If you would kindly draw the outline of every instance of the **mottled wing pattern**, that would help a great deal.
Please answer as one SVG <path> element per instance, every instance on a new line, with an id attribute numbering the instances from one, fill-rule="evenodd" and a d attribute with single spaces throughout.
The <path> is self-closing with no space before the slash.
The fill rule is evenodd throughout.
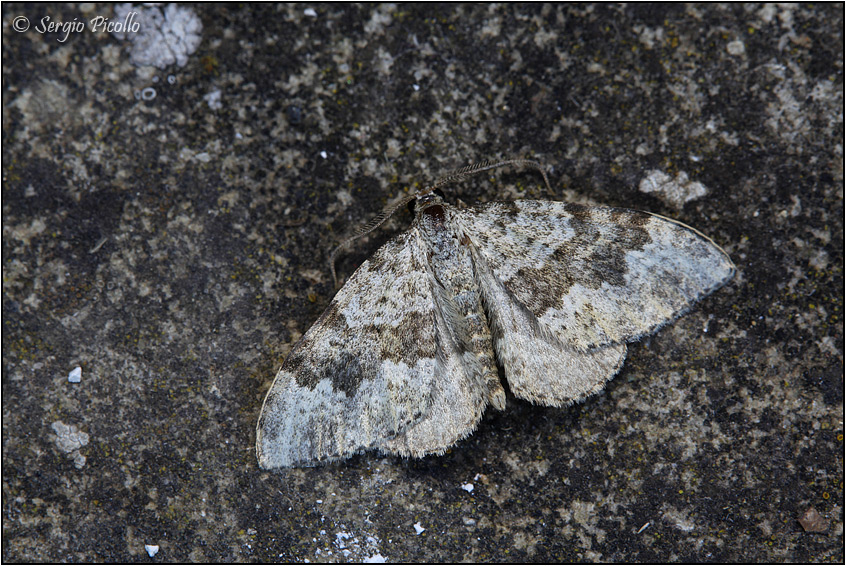
<path id="1" fill-rule="evenodd" d="M 443 378 L 445 361 L 437 341 L 434 303 L 425 258 L 414 231 L 408 231 L 390 240 L 361 265 L 337 294 L 325 312 L 294 347 L 276 377 L 266 397 L 257 426 L 257 454 L 261 466 L 266 468 L 315 464 L 321 461 L 347 457 L 363 450 L 376 447 L 405 430 L 428 413 L 432 403 L 434 382 Z"/>
<path id="2" fill-rule="evenodd" d="M 494 274 L 484 258 L 474 249 L 474 257 L 482 294 L 488 311 L 494 345 L 499 361 L 503 366 L 511 391 L 515 396 L 545 405 L 562 406 L 582 399 L 600 390 L 608 380 L 614 376 L 622 365 L 626 354 L 626 343 L 612 344 L 587 350 L 580 350 L 567 343 L 541 324 L 535 315 L 518 300 Z"/>
<path id="3" fill-rule="evenodd" d="M 508 203 L 491 203 L 461 210 L 459 219 L 474 246 L 509 292 L 559 338 L 581 350 L 609 344 L 635 340 L 680 315 L 696 301 L 717 289 L 733 276 L 734 266 L 726 254 L 708 238 L 688 226 L 653 214 L 629 210 L 541 201 L 517 201 Z"/>
<path id="4" fill-rule="evenodd" d="M 512 391 L 519 397 L 550 405 L 565 405 L 598 391 L 622 367 L 627 344 L 679 316 L 699 299 L 720 287 L 734 275 L 734 265 L 718 246 L 690 227 L 655 215 L 628 210 L 534 201 L 487 204 L 459 210 L 435 201 L 422 210 L 436 231 L 425 238 L 418 217 L 411 229 L 388 242 L 355 272 L 314 326 L 298 342 L 280 370 L 264 402 L 257 429 L 257 455 L 262 468 L 307 465 L 342 458 L 370 448 L 412 457 L 442 451 L 474 430 L 491 395 L 477 351 L 468 348 L 482 333 L 469 331 L 466 314 L 455 306 L 455 288 L 448 292 L 435 272 L 475 281 L 487 311 L 491 337 Z M 450 261 L 450 245 L 469 252 L 471 261 L 432 265 L 432 261 Z M 475 299 L 464 291 L 463 301 Z"/>
<path id="5" fill-rule="evenodd" d="M 268 468 L 308 465 L 346 457 L 370 448 L 407 456 L 420 456 L 435 452 L 439 453 L 474 430 L 487 404 L 487 392 L 468 363 L 433 291 L 434 279 L 417 230 L 413 228 L 389 241 L 358 269 L 338 293 L 328 308 L 292 350 L 267 394 L 257 425 L 257 453 L 260 466 Z"/>
<path id="6" fill-rule="evenodd" d="M 438 348 L 442 354 L 443 364 L 441 368 L 442 373 L 432 383 L 432 403 L 427 414 L 399 435 L 385 440 L 379 447 L 386 452 L 407 456 L 419 457 L 431 453 L 442 453 L 448 448 L 474 431 L 488 402 L 488 388 L 484 383 L 481 368 L 470 359 L 470 354 L 461 348 L 455 336 L 455 328 L 449 323 L 442 304 L 436 300 L 436 332 Z"/>
<path id="7" fill-rule="evenodd" d="M 491 203 L 455 211 L 455 223 L 470 239 L 482 291 L 491 314 L 495 346 L 513 392 L 520 397 L 550 405 L 563 405 L 598 391 L 619 369 L 626 354 L 625 342 L 635 340 L 679 316 L 697 300 L 722 286 L 733 274 L 735 268 L 725 253 L 705 236 L 682 224 L 644 212 L 543 201 L 520 201 L 508 203 Z"/>

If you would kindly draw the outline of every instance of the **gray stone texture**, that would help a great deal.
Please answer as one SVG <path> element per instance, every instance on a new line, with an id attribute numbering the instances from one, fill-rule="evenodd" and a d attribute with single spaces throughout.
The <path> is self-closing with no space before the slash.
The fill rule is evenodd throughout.
<path id="1" fill-rule="evenodd" d="M 2 559 L 7 562 L 147 561 L 156 546 L 154 561 L 614 561 L 843 562 L 844 42 L 843 4 L 807 5 L 434 5 L 193 5 L 203 36 L 184 66 L 134 66 L 136 43 L 101 31 L 38 32 L 43 17 L 64 23 L 114 15 L 112 5 L 3 5 L 2 252 Z M 449 202 L 542 198 L 644 209 L 689 223 L 724 247 L 739 267 L 735 280 L 649 340 L 632 345 L 625 367 L 602 393 L 568 409 L 541 408 L 509 397 L 505 412 L 488 411 L 477 431 L 443 456 L 409 461 L 370 453 L 324 467 L 270 473 L 257 469 L 254 446 L 258 410 L 279 364 L 335 294 L 326 259 L 335 243 L 394 201 L 450 169 L 481 160 L 513 156 L 536 158 L 550 166 L 551 195 L 536 173 L 502 170 L 447 187 Z M 342 255 L 337 268 L 343 277 L 411 219 L 405 209 Z M 646 194 L 639 186 L 651 174 L 662 190 Z M 81 366 L 81 382 L 69 383 L 68 373 Z"/>

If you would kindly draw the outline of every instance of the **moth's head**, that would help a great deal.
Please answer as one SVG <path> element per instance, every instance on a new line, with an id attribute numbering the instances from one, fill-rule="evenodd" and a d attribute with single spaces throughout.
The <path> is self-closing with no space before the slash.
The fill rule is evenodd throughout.
<path id="1" fill-rule="evenodd" d="M 444 202 L 443 193 L 439 190 L 429 190 L 431 191 L 424 192 L 417 195 L 414 202 L 414 212 L 416 216 L 433 207 L 441 207 Z"/>

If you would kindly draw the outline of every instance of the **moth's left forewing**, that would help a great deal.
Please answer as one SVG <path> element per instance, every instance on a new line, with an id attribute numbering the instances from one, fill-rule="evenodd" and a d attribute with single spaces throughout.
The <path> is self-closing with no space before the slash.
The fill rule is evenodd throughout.
<path id="1" fill-rule="evenodd" d="M 682 314 L 695 302 L 725 284 L 734 275 L 734 265 L 722 249 L 694 229 L 659 216 L 637 211 L 542 201 L 518 201 L 507 203 L 490 203 L 462 211 L 461 221 L 472 243 L 507 290 L 565 344 L 582 351 L 605 345 L 635 340 Z"/>
<path id="2" fill-rule="evenodd" d="M 456 224 L 470 242 L 479 283 L 490 317 L 496 350 L 514 394 L 529 401 L 558 406 L 577 401 L 601 389 L 623 364 L 627 342 L 635 340 L 680 315 L 697 300 L 723 285 L 733 275 L 734 267 L 726 254 L 710 240 L 687 226 L 658 216 L 633 211 L 536 201 L 519 201 L 510 203 L 491 203 L 456 212 Z"/>

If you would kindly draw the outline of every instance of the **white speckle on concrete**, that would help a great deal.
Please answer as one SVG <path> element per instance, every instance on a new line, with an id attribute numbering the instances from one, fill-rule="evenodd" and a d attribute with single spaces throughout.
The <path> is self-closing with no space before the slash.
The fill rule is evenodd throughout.
<path id="1" fill-rule="evenodd" d="M 71 383 L 80 383 L 82 375 L 82 367 L 75 367 L 68 375 L 68 381 Z"/>
<path id="2" fill-rule="evenodd" d="M 391 74 L 391 68 L 395 60 L 389 51 L 380 46 L 377 50 L 374 62 L 374 68 L 383 75 L 388 76 Z"/>
<path id="3" fill-rule="evenodd" d="M 425 531 L 426 529 L 418 522 L 414 524 L 414 528 L 417 535 L 419 535 Z"/>
<path id="4" fill-rule="evenodd" d="M 726 47 L 729 54 L 736 56 L 742 56 L 745 52 L 745 44 L 739 40 L 735 40 L 728 43 Z"/>
<path id="5" fill-rule="evenodd" d="M 155 556 L 159 551 L 160 547 L 156 545 L 145 544 L 144 547 L 146 551 L 151 558 Z"/>
<path id="6" fill-rule="evenodd" d="M 472 493 L 474 489 L 474 485 L 472 483 L 462 484 L 461 488 L 469 493 Z"/>
<path id="7" fill-rule="evenodd" d="M 373 34 L 378 35 L 383 35 L 385 28 L 391 24 L 393 19 L 392 13 L 397 9 L 397 5 L 390 3 L 384 3 L 386 4 L 376 5 L 369 21 L 365 23 L 364 28 L 365 33 L 369 35 Z"/>
<path id="8" fill-rule="evenodd" d="M 223 105 L 221 101 L 222 95 L 221 91 L 218 89 L 206 94 L 203 98 L 207 103 L 210 109 L 214 110 L 218 110 L 222 109 Z"/>
<path id="9" fill-rule="evenodd" d="M 346 546 L 346 541 L 351 538 L 350 534 L 346 532 L 336 532 L 336 544 L 339 549 L 344 549 Z"/>
<path id="10" fill-rule="evenodd" d="M 668 505 L 664 505 L 663 515 L 663 519 L 670 524 L 683 532 L 687 533 L 695 530 L 695 525 L 685 512 Z"/>
<path id="11" fill-rule="evenodd" d="M 169 4 L 162 9 L 156 6 L 136 7 L 129 3 L 115 5 L 114 18 L 118 22 L 127 18 L 134 12 L 139 25 L 136 32 L 129 29 L 112 33 L 116 38 L 132 42 L 130 53 L 130 61 L 137 66 L 152 66 L 163 69 L 173 64 L 183 67 L 187 64 L 188 58 L 199 46 L 202 36 L 202 23 L 192 8 Z"/>
<path id="12" fill-rule="evenodd" d="M 57 437 L 55 442 L 58 448 L 63 452 L 73 457 L 75 466 L 79 469 L 85 466 L 86 458 L 79 453 L 79 449 L 85 446 L 89 443 L 89 435 L 84 432 L 80 432 L 75 425 L 67 425 L 60 421 L 56 421 L 51 426 Z"/>
<path id="13" fill-rule="evenodd" d="M 52 428 L 57 435 L 57 445 L 62 451 L 67 453 L 78 449 L 88 444 L 89 440 L 89 435 L 83 432 L 79 432 L 76 426 L 72 425 L 65 425 L 62 421 L 57 421 L 52 424 Z"/>
<path id="14" fill-rule="evenodd" d="M 689 201 L 706 195 L 708 190 L 702 183 L 690 181 L 686 172 L 680 172 L 674 179 L 662 171 L 652 170 L 640 181 L 639 190 L 645 193 L 653 193 L 667 204 L 677 209 L 681 209 Z"/>

